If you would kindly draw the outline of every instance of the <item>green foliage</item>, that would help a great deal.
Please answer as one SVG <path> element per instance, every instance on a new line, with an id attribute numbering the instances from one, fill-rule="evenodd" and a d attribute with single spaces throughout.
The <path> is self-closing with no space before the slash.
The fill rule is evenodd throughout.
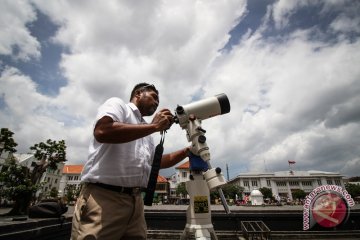
<path id="1" fill-rule="evenodd" d="M 258 190 L 263 194 L 263 198 L 265 199 L 270 198 L 274 197 L 273 196 L 271 188 L 269 188 L 263 187 Z"/>
<path id="2" fill-rule="evenodd" d="M 58 191 L 56 187 L 52 187 L 49 193 L 49 196 L 52 198 L 57 198 L 58 196 Z"/>
<path id="3" fill-rule="evenodd" d="M 349 178 L 349 181 L 352 182 L 360 182 L 360 176 L 357 176 Z"/>
<path id="4" fill-rule="evenodd" d="M 217 189 L 214 189 L 210 191 L 210 198 L 212 203 L 213 203 L 216 201 L 214 200 L 220 198 L 220 195 Z"/>
<path id="5" fill-rule="evenodd" d="M 77 196 L 78 197 L 80 193 L 80 188 L 77 188 L 76 185 L 71 184 L 67 184 L 65 187 L 64 192 L 65 190 L 65 195 L 68 202 L 76 200 Z"/>
<path id="6" fill-rule="evenodd" d="M 293 200 L 294 199 L 305 199 L 307 194 L 306 194 L 304 190 L 298 189 L 296 191 L 295 189 L 292 193 Z"/>
<path id="7" fill-rule="evenodd" d="M 236 197 L 236 195 L 241 196 L 242 192 L 243 192 L 244 188 L 238 185 L 232 184 L 227 184 L 221 187 L 223 191 L 225 197 L 232 199 L 235 199 Z"/>
<path id="8" fill-rule="evenodd" d="M 45 142 L 41 142 L 29 148 L 34 151 L 35 158 L 39 160 L 37 165 L 35 165 L 32 171 L 25 167 L 18 165 L 15 159 L 11 156 L 1 169 L 0 176 L 1 187 L 0 196 L 5 198 L 15 201 L 14 208 L 8 213 L 14 215 L 25 214 L 32 198 L 36 192 L 41 186 L 39 182 L 43 174 L 47 168 L 54 170 L 57 170 L 57 163 L 66 161 L 66 148 L 65 141 L 63 140 L 57 142 L 49 139 Z M 6 151 L 12 153 L 16 152 L 15 148 L 17 145 L 12 137 L 14 133 L 6 128 L 2 128 L 0 132 L 0 137 L 1 151 Z M 56 197 L 58 196 L 57 190 L 52 189 L 50 192 L 51 196 Z"/>
<path id="9" fill-rule="evenodd" d="M 66 161 L 66 149 L 65 140 L 55 141 L 49 139 L 45 142 L 41 142 L 34 145 L 30 147 L 30 151 L 31 150 L 35 151 L 34 156 L 37 160 L 42 160 L 46 159 L 48 162 L 48 167 L 53 170 L 57 170 L 57 163 L 64 162 Z"/>
<path id="10" fill-rule="evenodd" d="M 347 191 L 353 198 L 356 197 L 360 196 L 360 185 L 347 183 L 346 182 L 345 187 Z"/>
<path id="11" fill-rule="evenodd" d="M 183 182 L 179 184 L 176 189 L 176 194 L 178 195 L 183 194 L 181 195 L 186 196 L 188 194 L 186 188 L 185 183 Z"/>
<path id="12" fill-rule="evenodd" d="M 1 149 L 0 156 L 3 150 L 4 151 L 11 153 L 15 153 L 16 151 L 15 147 L 18 145 L 14 140 L 12 136 L 13 136 L 14 133 L 7 128 L 1 128 L 0 133 L 0 144 L 3 144 L 3 148 Z"/>
<path id="13" fill-rule="evenodd" d="M 32 184 L 30 176 L 29 169 L 25 167 L 21 166 L 17 164 L 14 158 L 11 158 L 6 161 L 1 170 L 0 175 L 0 182 L 2 183 L 1 190 L 1 196 L 11 200 L 16 200 L 21 197 L 27 194 L 33 194 L 39 189 L 40 185 L 36 185 Z"/>

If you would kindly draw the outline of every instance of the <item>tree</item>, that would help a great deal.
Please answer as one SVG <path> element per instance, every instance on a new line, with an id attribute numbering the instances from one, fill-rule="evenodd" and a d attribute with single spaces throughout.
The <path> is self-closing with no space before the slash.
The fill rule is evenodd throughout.
<path id="1" fill-rule="evenodd" d="M 360 176 L 354 176 L 356 177 L 351 177 L 349 178 L 349 182 L 359 182 L 360 180 Z"/>
<path id="2" fill-rule="evenodd" d="M 58 191 L 56 187 L 52 187 L 49 193 L 49 196 L 52 198 L 57 198 L 58 196 Z"/>
<path id="3" fill-rule="evenodd" d="M 1 128 L 0 133 L 0 157 L 3 151 L 5 151 L 11 153 L 15 153 L 16 151 L 15 147 L 18 145 L 14 140 L 12 136 L 13 136 L 14 133 L 7 128 Z"/>
<path id="4" fill-rule="evenodd" d="M 220 198 L 220 195 L 217 189 L 212 189 L 210 192 L 210 199 L 211 203 L 215 203 L 216 202 L 215 200 Z"/>
<path id="5" fill-rule="evenodd" d="M 24 167 L 17 166 L 15 160 L 9 164 L 6 171 L 2 175 L 2 181 L 4 185 L 4 189 L 8 189 L 13 194 L 8 194 L 15 203 L 13 209 L 6 215 L 21 215 L 27 213 L 27 210 L 35 193 L 40 187 L 40 179 L 48 167 L 53 170 L 57 170 L 57 164 L 66 161 L 66 146 L 64 140 L 56 141 L 49 140 L 45 142 L 41 142 L 29 148 L 34 151 L 34 157 L 38 160 L 35 165 L 32 171 Z M 20 182 L 22 177 L 25 182 Z"/>
<path id="6" fill-rule="evenodd" d="M 185 183 L 183 182 L 179 184 L 178 185 L 176 189 L 176 194 L 179 195 L 186 196 L 188 194 L 186 188 Z"/>
<path id="7" fill-rule="evenodd" d="M 241 196 L 242 192 L 243 192 L 244 188 L 238 185 L 232 184 L 227 184 L 221 187 L 223 191 L 225 197 L 227 198 L 236 199 L 236 195 Z"/>
<path id="8" fill-rule="evenodd" d="M 21 166 L 17 164 L 15 158 L 11 157 L 12 158 L 7 159 L 0 173 L 0 182 L 2 183 L 1 190 L 1 197 L 14 201 L 14 205 L 11 211 L 5 215 L 21 215 L 27 213 L 28 203 L 30 203 L 33 194 L 39 189 L 40 185 L 34 185 L 31 181 L 29 169 L 26 167 Z"/>
<path id="9" fill-rule="evenodd" d="M 270 188 L 263 187 L 258 190 L 263 194 L 263 198 L 266 199 L 271 199 L 273 196 L 271 188 Z"/>
<path id="10" fill-rule="evenodd" d="M 353 198 L 356 197 L 360 196 L 360 185 L 347 183 L 346 182 L 345 187 L 347 191 Z"/>
<path id="11" fill-rule="evenodd" d="M 77 188 L 76 185 L 72 184 L 67 184 L 65 187 L 65 196 L 67 200 L 67 202 L 71 202 L 75 200 L 77 200 L 75 199 L 79 196 L 80 192 L 81 187 Z"/>
<path id="12" fill-rule="evenodd" d="M 295 189 L 292 193 L 293 200 L 294 199 L 305 199 L 307 194 L 306 194 L 304 190 L 298 189 L 296 191 Z"/>
<path id="13" fill-rule="evenodd" d="M 57 164 L 61 162 L 66 162 L 66 147 L 64 139 L 59 141 L 59 142 L 48 139 L 45 143 L 41 142 L 30 147 L 30 151 L 31 150 L 35 151 L 34 157 L 39 160 L 35 166 L 32 172 L 31 178 L 34 185 L 40 181 L 41 177 L 48 167 L 53 170 L 57 170 Z"/>

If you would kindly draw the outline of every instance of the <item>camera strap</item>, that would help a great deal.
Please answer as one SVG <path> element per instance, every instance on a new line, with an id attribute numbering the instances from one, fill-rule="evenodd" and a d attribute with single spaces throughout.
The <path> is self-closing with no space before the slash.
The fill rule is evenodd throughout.
<path id="1" fill-rule="evenodd" d="M 156 146 L 152 166 L 148 183 L 144 199 L 144 205 L 148 206 L 152 206 L 155 189 L 156 189 L 157 179 L 159 173 L 161 161 L 164 149 L 163 144 L 164 144 L 165 136 L 165 131 L 161 131 L 161 136 L 160 143 Z"/>

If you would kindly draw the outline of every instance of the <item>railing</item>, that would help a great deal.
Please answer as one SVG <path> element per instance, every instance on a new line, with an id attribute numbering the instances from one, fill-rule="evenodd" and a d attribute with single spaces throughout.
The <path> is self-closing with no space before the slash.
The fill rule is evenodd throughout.
<path id="1" fill-rule="evenodd" d="M 241 223 L 241 227 L 244 238 L 248 240 L 250 239 L 255 240 L 269 240 L 271 231 L 270 230 L 265 224 L 263 221 L 242 221 Z"/>

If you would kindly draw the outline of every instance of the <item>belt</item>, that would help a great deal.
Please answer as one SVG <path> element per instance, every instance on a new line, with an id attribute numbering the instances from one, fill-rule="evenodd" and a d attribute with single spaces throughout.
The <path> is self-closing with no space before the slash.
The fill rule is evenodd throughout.
<path id="1" fill-rule="evenodd" d="M 143 188 L 137 187 L 126 187 L 110 185 L 102 183 L 89 183 L 91 184 L 105 189 L 120 193 L 124 193 L 130 195 L 135 195 L 140 194 L 143 190 Z"/>

